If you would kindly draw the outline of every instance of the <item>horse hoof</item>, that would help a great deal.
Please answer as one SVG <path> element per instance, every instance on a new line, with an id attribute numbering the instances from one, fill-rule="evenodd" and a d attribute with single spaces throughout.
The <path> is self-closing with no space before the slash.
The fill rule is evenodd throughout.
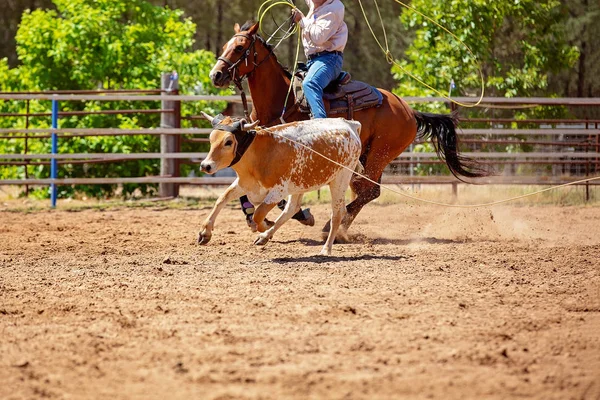
<path id="1" fill-rule="evenodd" d="M 254 244 L 259 246 L 263 246 L 267 244 L 269 240 L 269 239 L 260 235 L 259 235 L 255 241 Z"/>
<path id="2" fill-rule="evenodd" d="M 311 226 L 311 227 L 315 225 L 315 219 L 313 215 L 310 211 L 310 208 L 306 208 L 308 209 L 303 210 L 303 214 L 305 218 L 306 219 L 301 220 L 297 220 L 302 224 L 307 226 Z"/>
<path id="3" fill-rule="evenodd" d="M 247 224 L 250 228 L 253 233 L 257 231 L 257 224 L 251 219 L 246 219 Z"/>
<path id="4" fill-rule="evenodd" d="M 350 240 L 346 232 L 342 232 L 341 229 L 340 229 L 337 234 L 334 243 L 341 244 L 346 244 L 350 242 Z"/>
<path id="5" fill-rule="evenodd" d="M 212 234 L 208 234 L 204 231 L 200 233 L 198 239 L 198 244 L 200 245 L 204 245 L 208 244 L 211 239 Z"/>
<path id="6" fill-rule="evenodd" d="M 346 244 L 350 243 L 350 240 L 347 235 L 341 234 L 340 235 L 339 231 L 334 240 L 334 244 Z M 325 241 L 328 239 L 329 232 L 322 232 L 322 240 Z"/>

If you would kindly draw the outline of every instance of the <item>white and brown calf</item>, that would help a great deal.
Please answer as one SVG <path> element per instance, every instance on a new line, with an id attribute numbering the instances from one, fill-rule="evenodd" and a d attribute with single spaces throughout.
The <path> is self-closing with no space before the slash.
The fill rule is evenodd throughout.
<path id="1" fill-rule="evenodd" d="M 201 165 L 202 170 L 210 174 L 230 166 L 237 172 L 237 178 L 218 200 L 202 226 L 199 238 L 199 244 L 206 244 L 211 238 L 216 217 L 226 203 L 246 193 L 252 203 L 258 205 L 253 216 L 260 233 L 254 244 L 264 245 L 272 238 L 274 233 L 299 210 L 303 194 L 317 189 L 324 185 L 329 185 L 332 199 L 332 211 L 330 231 L 321 254 L 330 255 L 333 243 L 345 213 L 345 196 L 353 171 L 357 168 L 361 151 L 360 123 L 339 118 L 295 122 L 266 129 L 251 130 L 259 123 L 247 124 L 245 120 L 237 121 L 221 116 L 213 117 L 203 114 L 212 122 L 214 130 L 210 134 L 210 151 Z M 270 228 L 265 222 L 265 217 L 280 201 L 287 197 L 287 206 Z M 315 151 L 340 164 L 346 166 L 349 170 L 331 162 L 310 149 Z"/>

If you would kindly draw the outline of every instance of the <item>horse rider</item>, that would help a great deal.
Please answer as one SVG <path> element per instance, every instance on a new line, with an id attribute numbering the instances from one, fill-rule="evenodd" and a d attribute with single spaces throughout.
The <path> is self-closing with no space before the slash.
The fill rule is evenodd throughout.
<path id="1" fill-rule="evenodd" d="M 294 22 L 298 23 L 302 31 L 302 41 L 305 54 L 308 60 L 307 66 L 308 70 L 303 82 L 303 91 L 311 110 L 312 118 L 327 118 L 323 97 L 324 88 L 339 76 L 342 71 L 343 57 L 343 52 L 347 42 L 348 30 L 344 18 L 345 8 L 341 0 L 305 0 L 310 9 L 306 16 L 297 8 L 292 9 L 292 17 Z"/>
<path id="2" fill-rule="evenodd" d="M 343 57 L 343 51 L 347 43 L 348 31 L 344 18 L 345 8 L 341 0 L 305 0 L 310 10 L 306 16 L 297 8 L 292 8 L 292 20 L 299 25 L 302 30 L 302 40 L 305 53 L 308 60 L 307 66 L 308 70 L 303 82 L 303 91 L 311 110 L 312 119 L 321 118 L 327 118 L 323 97 L 324 88 L 339 76 L 342 71 Z M 240 202 L 248 224 L 253 230 L 255 229 L 253 220 L 254 206 L 246 196 L 241 196 Z M 313 226 L 315 222 L 309 208 L 297 212 L 292 218 L 297 220 L 304 225 Z M 285 207 L 285 200 L 278 205 L 281 210 Z"/>

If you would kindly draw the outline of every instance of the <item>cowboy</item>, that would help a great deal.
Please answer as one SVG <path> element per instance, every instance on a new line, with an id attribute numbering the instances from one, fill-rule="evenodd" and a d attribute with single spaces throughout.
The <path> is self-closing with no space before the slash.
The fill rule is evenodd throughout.
<path id="1" fill-rule="evenodd" d="M 312 118 L 328 118 L 323 101 L 323 92 L 325 87 L 339 76 L 342 71 L 343 57 L 343 51 L 347 43 L 348 31 L 344 18 L 345 9 L 341 0 L 305 0 L 310 9 L 306 17 L 297 7 L 292 10 L 293 21 L 299 24 L 302 30 L 302 38 L 305 54 L 308 60 L 307 66 L 308 70 L 303 82 L 304 93 L 311 110 Z"/>

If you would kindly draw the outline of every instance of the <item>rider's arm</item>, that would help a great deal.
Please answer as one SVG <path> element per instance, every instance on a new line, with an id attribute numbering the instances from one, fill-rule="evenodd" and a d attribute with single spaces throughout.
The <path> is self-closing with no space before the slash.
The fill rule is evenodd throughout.
<path id="1" fill-rule="evenodd" d="M 338 30 L 343 23 L 343 14 L 339 16 L 339 13 L 329 12 L 318 17 L 317 19 L 306 17 L 300 20 L 300 26 L 308 36 L 313 43 L 318 46 L 322 45 L 328 41 Z"/>

